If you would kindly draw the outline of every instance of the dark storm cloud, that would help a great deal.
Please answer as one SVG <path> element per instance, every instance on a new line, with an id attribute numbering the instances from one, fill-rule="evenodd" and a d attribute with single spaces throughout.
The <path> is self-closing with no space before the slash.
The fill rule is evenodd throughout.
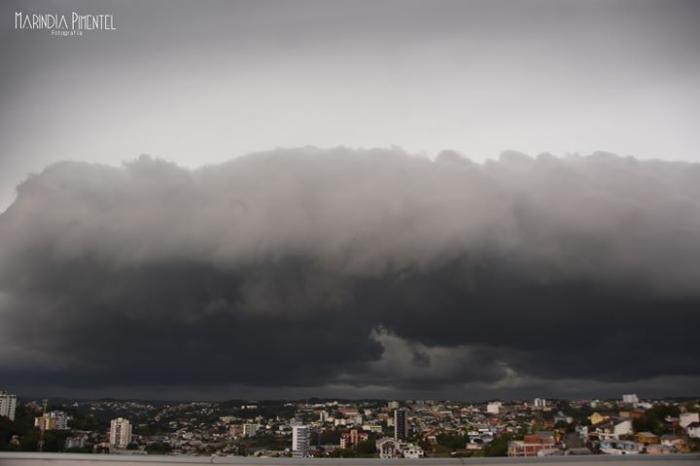
<path id="1" fill-rule="evenodd" d="M 433 161 L 395 150 L 303 149 L 263 152 L 193 171 L 147 156 L 119 167 L 67 162 L 53 165 L 20 185 L 17 199 L 0 218 L 0 310 L 2 317 L 0 371 L 17 383 L 83 387 L 130 385 L 368 386 L 424 389 L 474 383 L 490 385 L 551 380 L 621 383 L 671 376 L 700 377 L 696 331 L 700 322 L 700 165 L 639 160 L 606 154 L 558 158 L 545 154 L 532 158 L 512 151 L 480 165 L 447 151 Z"/>

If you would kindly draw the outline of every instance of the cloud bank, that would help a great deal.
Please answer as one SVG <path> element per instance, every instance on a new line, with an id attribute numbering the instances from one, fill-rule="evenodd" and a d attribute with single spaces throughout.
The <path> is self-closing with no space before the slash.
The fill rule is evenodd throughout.
<path id="1" fill-rule="evenodd" d="M 559 158 L 544 153 L 535 158 L 505 151 L 498 160 L 477 164 L 449 150 L 430 160 L 396 150 L 319 149 L 310 147 L 259 153 L 192 170 L 146 156 L 118 167 L 72 162 L 56 163 L 19 185 L 17 199 L 0 217 L 0 375 L 20 387 L 198 386 L 311 387 L 345 386 L 360 392 L 368 386 L 403 392 L 452 390 L 456 387 L 517 387 L 520 381 L 615 384 L 638 383 L 665 377 L 697 381 L 700 374 L 697 334 L 700 318 L 700 164 L 637 160 L 603 153 Z"/>

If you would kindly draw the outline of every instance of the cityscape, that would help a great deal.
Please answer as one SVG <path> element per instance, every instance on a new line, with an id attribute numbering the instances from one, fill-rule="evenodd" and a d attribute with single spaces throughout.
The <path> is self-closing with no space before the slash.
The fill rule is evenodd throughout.
<path id="1" fill-rule="evenodd" d="M 595 466 L 700 464 L 700 44 L 700 0 L 0 0 L 0 466 L 452 466 L 545 463 L 549 466 Z"/>
<path id="2" fill-rule="evenodd" d="M 248 400 L 173 402 L 155 402 L 131 400 L 39 400 L 19 401 L 16 395 L 4 392 L 0 396 L 0 450 L 135 455 L 170 455 L 332 458 L 413 459 L 447 457 L 457 458 L 502 456 L 529 457 L 584 455 L 673 455 L 700 451 L 700 399 L 643 400 L 635 394 L 624 394 L 618 399 L 584 400 L 559 400 L 539 398 L 515 401 L 495 400 L 477 403 L 423 400 L 388 401 L 384 400 L 333 400 L 327 399 L 254 401 Z"/>

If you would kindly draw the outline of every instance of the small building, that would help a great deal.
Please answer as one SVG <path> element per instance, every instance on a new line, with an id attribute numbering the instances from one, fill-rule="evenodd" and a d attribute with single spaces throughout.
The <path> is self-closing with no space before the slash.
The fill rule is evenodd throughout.
<path id="1" fill-rule="evenodd" d="M 489 402 L 486 407 L 486 412 L 490 414 L 499 414 L 502 407 L 502 403 L 499 401 L 495 401 L 493 402 Z"/>
<path id="2" fill-rule="evenodd" d="M 673 454 L 677 452 L 671 447 L 659 444 L 652 444 L 654 445 L 649 445 L 645 447 L 645 452 L 650 455 L 660 455 Z"/>
<path id="3" fill-rule="evenodd" d="M 597 424 L 594 429 L 590 430 L 588 438 L 591 439 L 596 439 L 600 441 L 607 440 L 613 440 L 618 438 L 614 432 L 614 424 L 611 420 L 607 420 L 607 421 Z"/>
<path id="4" fill-rule="evenodd" d="M 660 437 L 661 445 L 666 446 L 672 448 L 675 452 L 680 453 L 686 453 L 690 451 L 688 444 L 685 438 L 675 435 L 664 435 Z"/>
<path id="5" fill-rule="evenodd" d="M 574 418 L 570 416 L 564 414 L 564 413 L 560 411 L 554 416 L 553 420 L 554 424 L 561 423 L 572 424 L 574 420 Z"/>
<path id="6" fill-rule="evenodd" d="M 633 428 L 631 420 L 624 420 L 614 425 L 613 429 L 613 433 L 616 438 L 619 438 L 623 436 L 630 435 L 633 433 Z"/>
<path id="7" fill-rule="evenodd" d="M 484 443 L 478 439 L 474 439 L 470 441 L 465 445 L 465 449 L 469 451 L 478 451 L 483 449 L 484 445 Z"/>
<path id="8" fill-rule="evenodd" d="M 619 415 L 620 418 L 627 419 L 637 419 L 641 418 L 644 414 L 644 410 L 636 408 L 632 409 L 620 410 Z"/>
<path id="9" fill-rule="evenodd" d="M 695 422 L 700 422 L 700 414 L 696 412 L 688 412 L 680 414 L 679 419 L 679 425 L 685 429 L 689 425 Z"/>
<path id="10" fill-rule="evenodd" d="M 643 445 L 634 441 L 620 440 L 603 440 L 600 444 L 600 449 L 602 453 L 610 455 L 634 455 L 642 453 L 644 449 Z"/>
<path id="11" fill-rule="evenodd" d="M 400 448 L 399 441 L 388 437 L 377 440 L 375 445 L 381 459 L 385 459 L 400 458 Z"/>
<path id="12" fill-rule="evenodd" d="M 378 450 L 380 459 L 386 459 L 405 458 L 416 459 L 424 457 L 424 452 L 422 448 L 411 443 L 400 441 L 389 437 L 385 437 L 376 441 L 376 449 Z"/>
<path id="13" fill-rule="evenodd" d="M 525 442 L 530 443 L 543 443 L 548 444 L 557 442 L 554 432 L 550 431 L 538 431 L 537 433 L 525 435 L 524 438 Z"/>
<path id="14" fill-rule="evenodd" d="M 73 449 L 85 448 L 87 444 L 88 440 L 88 435 L 84 434 L 77 435 L 71 436 L 66 438 L 64 448 L 68 450 Z"/>
<path id="15" fill-rule="evenodd" d="M 700 439 L 700 422 L 693 422 L 686 427 L 686 431 L 689 437 L 692 438 L 696 438 Z"/>
<path id="16" fill-rule="evenodd" d="M 508 442 L 508 456 L 514 457 L 518 457 L 539 456 L 540 451 L 548 451 L 556 448 L 556 444 L 552 442 L 553 443 L 530 442 L 517 440 Z"/>
<path id="17" fill-rule="evenodd" d="M 557 449 L 557 442 L 554 433 L 549 431 L 541 431 L 534 434 L 526 435 L 522 441 L 511 441 L 508 445 L 508 456 L 520 457 L 521 456 L 541 456 L 547 452 Z"/>
<path id="18" fill-rule="evenodd" d="M 597 412 L 594 412 L 589 418 L 591 425 L 596 425 L 608 420 L 608 416 L 605 416 Z"/>
<path id="19" fill-rule="evenodd" d="M 660 443 L 659 437 L 651 432 L 640 432 L 636 434 L 636 441 L 646 446 L 652 445 L 656 445 Z"/>
<path id="20" fill-rule="evenodd" d="M 403 458 L 416 459 L 424 457 L 424 452 L 422 448 L 414 444 L 408 443 L 402 449 L 402 454 Z"/>

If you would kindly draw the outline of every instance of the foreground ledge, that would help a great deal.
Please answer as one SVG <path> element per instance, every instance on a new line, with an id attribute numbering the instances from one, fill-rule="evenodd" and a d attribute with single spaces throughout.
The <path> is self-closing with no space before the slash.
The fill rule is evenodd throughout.
<path id="1" fill-rule="evenodd" d="M 607 455 L 510 458 L 512 457 L 474 458 L 442 458 L 396 459 L 348 458 L 340 459 L 318 458 L 269 458 L 247 457 L 205 456 L 187 456 L 129 455 L 48 453 L 18 452 L 0 452 L 0 466 L 63 466 L 97 464 L 108 466 L 111 462 L 118 466 L 125 466 L 149 464 L 153 466 L 161 466 L 183 464 L 228 464 L 242 466 L 299 466 L 303 465 L 316 466 L 360 466 L 383 465 L 412 466 L 498 464 L 520 464 L 545 463 L 552 466 L 576 463 L 580 466 L 607 464 L 624 464 L 652 463 L 656 466 L 689 465 L 688 461 L 700 462 L 700 454 L 683 454 L 651 456 L 647 455 L 612 456 Z"/>

